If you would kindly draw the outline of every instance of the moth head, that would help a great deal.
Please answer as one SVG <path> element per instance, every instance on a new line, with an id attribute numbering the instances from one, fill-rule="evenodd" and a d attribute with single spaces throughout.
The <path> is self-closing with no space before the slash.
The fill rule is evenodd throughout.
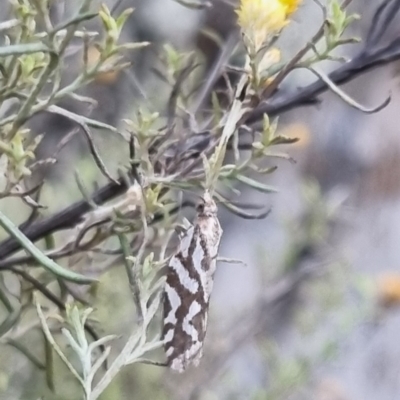
<path id="1" fill-rule="evenodd" d="M 206 190 L 200 201 L 197 206 L 197 211 L 199 216 L 215 216 L 217 213 L 217 206 L 208 190 Z"/>

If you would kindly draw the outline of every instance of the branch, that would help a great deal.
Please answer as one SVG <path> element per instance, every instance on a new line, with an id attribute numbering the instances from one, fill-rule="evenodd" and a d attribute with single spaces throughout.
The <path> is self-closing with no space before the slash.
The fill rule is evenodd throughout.
<path id="1" fill-rule="evenodd" d="M 40 221 L 35 222 L 22 231 L 27 238 L 34 242 L 54 232 L 65 229 L 72 228 L 78 223 L 82 221 L 83 216 L 93 208 L 86 199 L 73 203 L 73 204 L 57 213 L 45 218 Z M 103 204 L 108 201 L 117 197 L 127 191 L 128 187 L 124 178 L 119 178 L 117 183 L 111 182 L 96 191 L 91 198 L 91 201 L 99 205 Z M 0 259 L 4 259 L 22 248 L 20 245 L 13 237 L 0 242 Z"/>
<path id="2" fill-rule="evenodd" d="M 400 59 L 400 38 L 397 37 L 386 46 L 382 46 L 377 42 L 382 38 L 392 22 L 394 17 L 400 10 L 400 0 L 384 1 L 374 15 L 364 48 L 350 61 L 335 70 L 328 75 L 330 81 L 339 86 L 353 80 L 359 76 L 379 67 L 386 65 Z M 249 114 L 245 122 L 249 124 L 253 124 L 261 120 L 265 113 L 271 116 L 279 115 L 295 108 L 320 103 L 316 97 L 329 89 L 329 85 L 319 78 L 317 81 L 298 90 L 296 93 L 286 94 L 277 93 L 271 97 L 269 101 L 262 104 L 255 110 Z M 378 23 L 380 28 L 375 28 Z"/>

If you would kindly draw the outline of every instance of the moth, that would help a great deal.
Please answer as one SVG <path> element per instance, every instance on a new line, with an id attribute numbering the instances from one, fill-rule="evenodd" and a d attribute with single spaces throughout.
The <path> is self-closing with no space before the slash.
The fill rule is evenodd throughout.
<path id="1" fill-rule="evenodd" d="M 216 268 L 216 261 L 222 230 L 217 215 L 217 206 L 209 192 L 205 191 L 202 199 L 197 207 L 197 215 L 193 224 L 186 232 L 180 242 L 178 249 L 169 262 L 163 299 L 163 325 L 162 336 L 167 359 L 167 365 L 175 371 L 182 372 L 190 365 L 198 366 L 202 356 L 204 339 L 206 334 L 209 302 L 213 286 L 214 275 Z"/>

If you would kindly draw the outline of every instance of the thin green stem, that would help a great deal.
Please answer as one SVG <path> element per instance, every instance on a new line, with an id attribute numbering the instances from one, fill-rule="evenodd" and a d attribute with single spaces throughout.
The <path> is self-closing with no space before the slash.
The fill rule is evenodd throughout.
<path id="1" fill-rule="evenodd" d="M 75 369 L 64 354 L 61 349 L 56 342 L 51 332 L 39 303 L 36 298 L 36 309 L 42 328 L 44 334 L 49 343 L 70 371 L 85 390 L 85 385 L 82 378 Z"/>
<path id="2" fill-rule="evenodd" d="M 43 70 L 36 84 L 32 90 L 28 97 L 20 109 L 15 119 L 11 128 L 7 134 L 6 138 L 11 141 L 19 129 L 25 122 L 30 116 L 32 107 L 37 100 L 38 95 L 39 95 L 46 84 L 53 71 L 57 67 L 59 58 L 55 53 L 50 53 L 50 57 L 49 61 L 47 65 Z"/>

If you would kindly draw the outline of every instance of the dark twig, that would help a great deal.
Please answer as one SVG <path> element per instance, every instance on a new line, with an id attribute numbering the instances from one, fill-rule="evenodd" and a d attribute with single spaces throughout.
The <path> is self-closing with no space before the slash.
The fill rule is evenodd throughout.
<path id="1" fill-rule="evenodd" d="M 79 124 L 83 131 L 87 140 L 89 147 L 91 153 L 96 164 L 99 169 L 108 179 L 116 184 L 119 184 L 117 180 L 116 181 L 108 171 L 105 165 L 100 156 L 96 146 L 91 132 L 89 128 L 86 124 L 82 123 Z"/>
<path id="2" fill-rule="evenodd" d="M 84 246 L 76 246 L 73 248 L 62 249 L 58 251 L 53 250 L 43 253 L 47 256 L 55 260 L 69 256 L 87 250 L 86 242 Z M 8 270 L 14 266 L 21 265 L 25 264 L 30 265 L 34 260 L 32 256 L 25 256 L 10 258 L 2 260 L 0 258 L 0 270 Z M 190 200 L 187 200 L 169 210 L 167 213 L 170 217 L 176 214 L 181 210 L 185 208 L 195 208 L 196 203 Z M 154 215 L 153 219 L 149 222 L 149 227 L 161 221 L 165 218 L 167 212 L 163 212 L 159 212 Z M 120 254 L 121 252 L 119 248 L 118 251 L 104 251 L 103 249 L 104 254 Z M 257 206 L 253 206 L 252 209 L 257 209 Z M 89 227 L 89 229 L 93 227 L 93 225 Z M 245 206 L 242 208 L 246 208 Z"/>
<path id="3" fill-rule="evenodd" d="M 383 1 L 376 11 L 371 23 L 371 28 L 367 36 L 366 41 L 366 48 L 372 48 L 378 45 L 378 44 L 398 13 L 400 9 L 400 0 L 387 0 Z"/>
<path id="4" fill-rule="evenodd" d="M 37 280 L 29 274 L 23 270 L 19 268 L 15 268 L 14 266 L 11 266 L 6 269 L 20 276 L 25 280 L 30 283 L 31 283 L 34 288 L 39 291 L 49 300 L 57 306 L 60 310 L 65 311 L 66 307 L 63 301 L 62 301 L 43 284 Z M 98 340 L 99 337 L 92 326 L 86 322 L 85 329 L 90 335 L 94 340 Z M 102 351 L 106 350 L 102 346 Z"/>
<path id="5" fill-rule="evenodd" d="M 200 110 L 203 105 L 205 100 L 209 95 L 224 68 L 223 67 L 229 60 L 235 47 L 236 47 L 238 42 L 238 38 L 236 32 L 232 32 L 221 50 L 220 54 L 215 64 L 210 71 L 205 83 L 202 88 L 191 110 L 194 115 Z"/>
<path id="6" fill-rule="evenodd" d="M 181 92 L 183 83 L 185 82 L 188 77 L 194 70 L 198 65 L 194 64 L 195 59 L 194 56 L 191 56 L 188 61 L 187 65 L 179 72 L 170 94 L 167 106 L 167 114 L 168 118 L 167 125 L 167 138 L 173 131 L 173 125 L 176 118 L 176 112 L 178 99 Z"/>
<path id="7" fill-rule="evenodd" d="M 49 300 L 57 306 L 60 310 L 65 310 L 65 306 L 63 302 L 52 292 L 43 284 L 22 269 L 14 267 L 15 266 L 11 266 L 6 268 L 8 270 L 12 272 L 17 275 L 21 276 L 24 280 L 32 284 L 35 289 L 39 291 Z"/>
<path id="8" fill-rule="evenodd" d="M 294 94 L 287 94 L 283 95 L 279 93 L 271 98 L 271 100 L 260 105 L 257 109 L 250 113 L 246 121 L 247 124 L 253 124 L 260 121 L 266 112 L 269 116 L 280 115 L 293 109 L 304 106 L 314 105 L 320 102 L 316 97 L 328 89 L 328 85 L 321 80 L 317 81 L 307 86 L 300 89 Z M 337 69 L 328 75 L 330 80 L 338 86 L 342 85 L 365 73 L 370 71 L 378 67 L 383 66 L 400 59 L 400 42 L 393 41 L 391 44 L 378 51 L 367 54 L 363 52 L 352 60 Z"/>
<path id="9" fill-rule="evenodd" d="M 113 5 L 110 11 L 110 14 L 113 15 L 115 14 L 117 10 L 125 1 L 126 0 L 116 0 L 116 1 Z"/>
<path id="10" fill-rule="evenodd" d="M 85 200 L 81 200 L 74 203 L 68 207 L 55 214 L 36 222 L 22 231 L 30 240 L 34 242 L 54 232 L 65 229 L 72 228 L 78 223 L 82 221 L 83 216 L 92 209 L 91 205 Z M 117 183 L 111 182 L 107 184 L 95 192 L 91 198 L 93 202 L 100 205 L 124 193 L 128 188 L 124 179 L 120 178 Z M 21 248 L 19 244 L 13 238 L 9 238 L 0 242 L 0 259 L 4 259 Z"/>

